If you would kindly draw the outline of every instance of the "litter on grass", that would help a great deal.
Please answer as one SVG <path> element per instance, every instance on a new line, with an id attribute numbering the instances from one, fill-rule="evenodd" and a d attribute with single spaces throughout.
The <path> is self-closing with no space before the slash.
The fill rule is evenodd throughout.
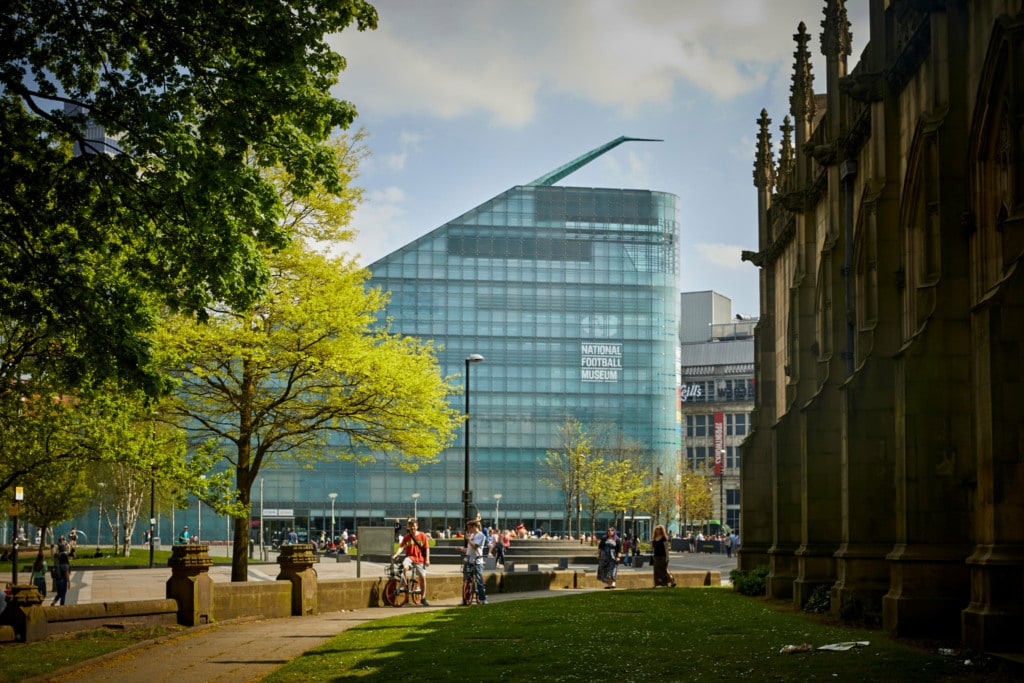
<path id="1" fill-rule="evenodd" d="M 816 648 L 812 645 L 805 643 L 798 645 L 786 645 L 781 648 L 780 654 L 787 654 L 809 652 L 814 650 L 839 651 L 848 651 L 856 648 L 867 647 L 871 643 L 868 641 L 848 641 L 846 642 L 835 643 L 822 646 Z"/>
<path id="2" fill-rule="evenodd" d="M 848 642 L 843 642 L 820 646 L 818 650 L 839 651 L 845 651 L 870 645 L 870 641 L 846 641 Z"/>

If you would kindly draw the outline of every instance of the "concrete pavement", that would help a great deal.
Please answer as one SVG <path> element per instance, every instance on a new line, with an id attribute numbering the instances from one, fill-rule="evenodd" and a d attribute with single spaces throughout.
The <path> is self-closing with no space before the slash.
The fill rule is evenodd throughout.
<path id="1" fill-rule="evenodd" d="M 129 681 L 192 683 L 246 683 L 260 680 L 277 668 L 351 627 L 376 619 L 396 615 L 398 611 L 391 608 L 368 608 L 284 619 L 242 620 L 197 627 L 182 633 L 146 643 L 37 679 L 73 683 L 97 683 L 105 681 Z M 79 603 L 165 598 L 164 585 L 171 572 L 165 567 L 150 569 L 113 569 L 76 571 L 72 578 L 74 585 L 69 596 Z M 722 571 L 723 583 L 737 560 L 716 555 L 673 554 L 669 563 L 672 571 L 691 569 Z M 385 568 L 381 563 L 339 563 L 326 559 L 315 566 L 318 576 L 325 579 L 355 577 L 359 572 L 363 578 L 382 576 Z M 541 591 L 528 593 L 488 594 L 490 602 L 572 595 L 579 591 Z M 277 564 L 250 564 L 250 580 L 276 580 Z M 210 570 L 214 581 L 230 581 L 230 567 L 216 565 Z M 456 606 L 457 599 L 433 601 L 429 608 L 402 608 L 435 610 Z M 431 567 L 434 574 L 461 571 L 457 565 Z M 638 568 L 620 567 L 621 572 L 652 572 L 651 567 Z"/>

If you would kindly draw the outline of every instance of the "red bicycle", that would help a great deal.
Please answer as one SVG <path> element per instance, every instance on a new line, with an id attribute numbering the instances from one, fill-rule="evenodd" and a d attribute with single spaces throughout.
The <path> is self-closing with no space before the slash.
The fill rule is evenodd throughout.
<path id="1" fill-rule="evenodd" d="M 422 603 L 424 593 L 422 580 L 413 570 L 411 579 L 406 575 L 401 558 L 396 561 L 391 562 L 386 569 L 388 580 L 385 584 L 383 598 L 386 605 L 393 607 L 400 607 L 411 601 L 414 606 Z"/>

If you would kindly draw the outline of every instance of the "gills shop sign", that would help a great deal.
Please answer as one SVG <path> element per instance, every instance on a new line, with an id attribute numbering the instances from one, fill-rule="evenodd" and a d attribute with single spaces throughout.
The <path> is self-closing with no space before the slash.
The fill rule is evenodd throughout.
<path id="1" fill-rule="evenodd" d="M 582 342 L 581 347 L 581 380 L 585 382 L 618 382 L 622 372 L 622 344 L 614 343 L 604 343 Z"/>

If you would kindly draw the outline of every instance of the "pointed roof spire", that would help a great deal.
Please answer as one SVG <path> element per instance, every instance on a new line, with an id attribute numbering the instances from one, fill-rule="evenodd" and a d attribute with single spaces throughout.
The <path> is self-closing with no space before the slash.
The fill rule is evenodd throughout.
<path id="1" fill-rule="evenodd" d="M 784 121 L 780 128 L 782 135 L 779 164 L 778 169 L 778 185 L 784 184 L 791 175 L 795 164 L 794 152 L 792 140 L 793 127 L 789 116 L 784 116 Z"/>
<path id="2" fill-rule="evenodd" d="M 771 189 L 774 183 L 774 156 L 771 144 L 771 134 L 768 129 L 771 121 L 767 114 L 766 109 L 762 109 L 758 122 L 759 128 L 755 158 L 753 175 L 755 188 L 763 189 Z"/>
<path id="3" fill-rule="evenodd" d="M 614 148 L 627 141 L 663 141 L 659 139 L 636 138 L 624 136 L 620 137 L 596 148 L 570 162 L 527 184 L 529 186 L 549 186 L 554 184 Z"/>
<path id="4" fill-rule="evenodd" d="M 805 22 L 800 22 L 797 33 L 792 36 L 797 44 L 797 49 L 794 53 L 795 61 L 792 81 L 790 103 L 790 112 L 796 122 L 810 122 L 815 116 L 815 104 L 813 88 L 813 76 L 809 50 L 807 44 L 810 37 L 807 33 Z"/>
<path id="5" fill-rule="evenodd" d="M 848 20 L 845 5 L 845 0 L 827 0 L 826 6 L 823 10 L 825 17 L 821 24 L 823 31 L 820 36 L 822 53 L 828 58 L 848 57 L 851 53 L 852 35 L 849 29 L 851 25 Z"/>

